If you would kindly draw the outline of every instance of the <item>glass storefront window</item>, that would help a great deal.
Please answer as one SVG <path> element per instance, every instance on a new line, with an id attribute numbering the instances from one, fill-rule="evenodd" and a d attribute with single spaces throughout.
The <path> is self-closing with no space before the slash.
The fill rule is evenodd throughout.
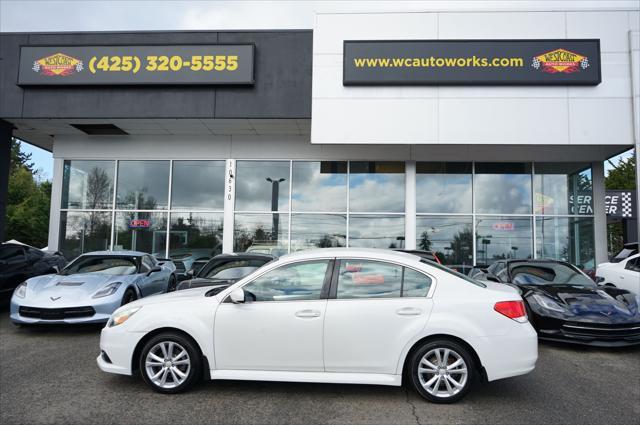
<path id="1" fill-rule="evenodd" d="M 346 215 L 328 214 L 293 214 L 291 228 L 291 252 L 296 251 L 313 248 L 346 247 L 346 234 L 347 222 Z"/>
<path id="2" fill-rule="evenodd" d="M 483 214 L 531 214 L 532 210 L 531 187 L 531 164 L 527 163 L 476 163 L 475 167 L 474 190 L 476 213 Z"/>
<path id="3" fill-rule="evenodd" d="M 405 244 L 405 239 L 404 216 L 368 215 L 351 215 L 349 219 L 349 247 L 356 247 L 383 248 L 404 248 Z"/>
<path id="4" fill-rule="evenodd" d="M 545 258 L 566 261 L 584 269 L 591 270 L 595 269 L 594 231 L 592 218 L 554 217 L 536 217 L 536 253 L 538 258 Z"/>
<path id="5" fill-rule="evenodd" d="M 114 250 L 132 250 L 150 253 L 158 257 L 165 257 L 166 249 L 167 213 L 156 213 L 132 211 L 130 212 L 118 212 L 115 216 L 115 231 Z"/>
<path id="6" fill-rule="evenodd" d="M 292 171 L 292 212 L 346 212 L 347 208 L 347 162 L 334 162 L 330 161 L 314 162 L 294 161 Z"/>
<path id="7" fill-rule="evenodd" d="M 532 225 L 531 218 L 527 217 L 503 217 L 476 217 L 476 264 L 491 264 L 497 260 L 504 259 L 528 259 L 533 258 L 532 247 Z"/>
<path id="8" fill-rule="evenodd" d="M 90 161 L 64 160 L 61 209 L 111 209 L 113 201 L 113 192 L 115 161 Z"/>
<path id="9" fill-rule="evenodd" d="M 235 211 L 289 211 L 290 161 L 236 161 Z"/>
<path id="10" fill-rule="evenodd" d="M 417 162 L 416 167 L 416 212 L 421 213 L 472 213 L 472 163 L 445 163 L 441 162 L 435 163 Z"/>
<path id="11" fill-rule="evenodd" d="M 435 252 L 440 260 L 445 264 L 450 265 L 473 265 L 473 229 L 471 217 L 448 217 L 418 216 L 416 224 L 417 228 L 416 235 L 417 235 L 416 248 L 423 250 Z"/>
<path id="12" fill-rule="evenodd" d="M 355 161 L 350 163 L 349 188 L 349 207 L 351 212 L 405 212 L 405 162 L 386 162 L 382 161 L 372 162 Z"/>
<path id="13" fill-rule="evenodd" d="M 118 167 L 116 204 L 118 209 L 130 209 L 144 210 L 167 209 L 169 180 L 169 161 L 119 161 Z"/>
<path id="14" fill-rule="evenodd" d="M 534 179 L 534 199 L 535 213 L 543 215 L 593 215 L 593 198 L 591 169 L 589 164 L 579 163 L 536 163 Z"/>
<path id="15" fill-rule="evenodd" d="M 94 251 L 109 250 L 111 239 L 111 213 L 105 212 L 61 212 L 60 237 L 60 244 L 59 249 L 69 261 L 73 259 L 82 253 Z"/>
<path id="16" fill-rule="evenodd" d="M 171 213 L 169 244 L 169 257 L 183 262 L 186 270 L 189 270 L 194 261 L 204 259 L 209 259 L 222 252 L 223 226 L 223 213 Z"/>
<path id="17" fill-rule="evenodd" d="M 234 233 L 234 252 L 248 252 L 267 253 L 279 256 L 288 253 L 288 214 L 235 214 Z"/>
<path id="18" fill-rule="evenodd" d="M 184 210 L 224 210 L 225 161 L 173 161 L 172 184 L 172 208 Z"/>

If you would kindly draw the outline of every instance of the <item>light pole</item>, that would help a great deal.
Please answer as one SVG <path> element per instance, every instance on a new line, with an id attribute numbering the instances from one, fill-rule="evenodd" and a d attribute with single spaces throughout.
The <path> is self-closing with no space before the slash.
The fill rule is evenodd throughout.
<path id="1" fill-rule="evenodd" d="M 285 181 L 285 178 L 273 179 L 267 176 L 266 180 L 272 184 L 272 188 L 271 211 L 273 212 L 272 217 L 272 240 L 276 241 L 278 237 L 279 225 L 279 215 L 277 214 L 278 208 L 279 188 L 279 184 Z"/>

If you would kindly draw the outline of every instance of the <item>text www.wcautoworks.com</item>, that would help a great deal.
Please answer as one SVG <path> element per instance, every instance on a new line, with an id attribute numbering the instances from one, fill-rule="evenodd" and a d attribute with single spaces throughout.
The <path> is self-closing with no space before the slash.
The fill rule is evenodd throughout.
<path id="1" fill-rule="evenodd" d="M 430 56 L 432 57 L 411 57 L 389 58 L 354 58 L 354 65 L 358 68 L 379 68 L 394 67 L 398 68 L 409 67 L 487 67 L 524 67 L 524 59 L 520 57 L 499 57 L 491 58 L 474 56 L 470 57 L 447 58 Z"/>

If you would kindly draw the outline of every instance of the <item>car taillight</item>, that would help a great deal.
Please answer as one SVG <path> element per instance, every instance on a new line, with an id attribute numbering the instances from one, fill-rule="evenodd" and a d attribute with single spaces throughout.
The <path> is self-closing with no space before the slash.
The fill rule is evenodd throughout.
<path id="1" fill-rule="evenodd" d="M 494 305 L 494 310 L 503 315 L 509 318 L 518 322 L 523 323 L 527 321 L 527 315 L 525 307 L 523 301 L 502 301 L 504 302 L 499 302 Z"/>

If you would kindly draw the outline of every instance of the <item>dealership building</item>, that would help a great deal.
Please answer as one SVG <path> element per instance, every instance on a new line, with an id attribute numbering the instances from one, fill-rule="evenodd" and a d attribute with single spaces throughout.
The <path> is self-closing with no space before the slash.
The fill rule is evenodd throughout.
<path id="1" fill-rule="evenodd" d="M 5 203 L 9 139 L 13 136 L 53 152 L 54 168 L 48 245 L 71 258 L 83 252 L 107 249 L 134 249 L 172 257 L 208 257 L 219 252 L 254 251 L 278 254 L 309 248 L 337 246 L 424 249 L 438 252 L 447 264 L 486 264 L 502 258 L 557 258 L 590 268 L 608 257 L 603 160 L 633 147 L 639 141 L 640 52 L 640 11 L 595 9 L 318 14 L 313 30 L 136 32 L 0 33 L 0 150 L 0 200 Z M 627 204 L 638 204 L 637 194 Z"/>

